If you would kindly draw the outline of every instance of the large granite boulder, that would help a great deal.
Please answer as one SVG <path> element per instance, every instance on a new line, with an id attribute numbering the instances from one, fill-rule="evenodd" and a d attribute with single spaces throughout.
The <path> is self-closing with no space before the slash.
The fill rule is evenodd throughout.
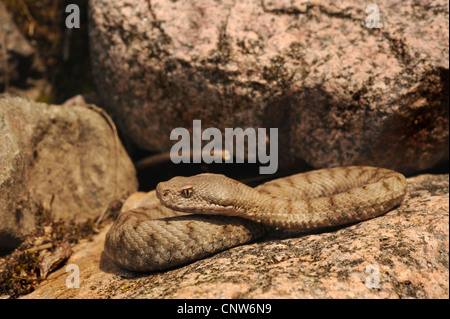
<path id="1" fill-rule="evenodd" d="M 424 170 L 448 159 L 449 128 L 448 111 L 449 73 L 448 2 L 441 0 L 426 4 L 393 0 L 378 1 L 375 7 L 356 1 L 292 1 L 288 0 L 214 1 L 125 0 L 121 1 L 91 0 L 89 11 L 93 74 L 104 105 L 114 116 L 123 132 L 143 149 L 155 151 L 166 151 L 171 148 L 170 133 L 176 127 L 192 128 L 193 119 L 201 119 L 203 128 L 215 127 L 223 131 L 227 127 L 278 127 L 279 159 L 281 169 L 301 160 L 316 168 L 341 165 L 360 164 L 388 167 L 408 174 Z"/>
<path id="2" fill-rule="evenodd" d="M 100 215 L 112 201 L 121 198 L 124 194 L 136 191 L 137 183 L 134 166 L 126 153 L 115 132 L 103 115 L 93 106 L 64 106 L 36 103 L 22 97 L 4 94 L 0 96 L 0 248 L 12 248 L 19 244 L 21 240 L 35 228 L 40 218 L 78 222 L 82 222 Z"/>

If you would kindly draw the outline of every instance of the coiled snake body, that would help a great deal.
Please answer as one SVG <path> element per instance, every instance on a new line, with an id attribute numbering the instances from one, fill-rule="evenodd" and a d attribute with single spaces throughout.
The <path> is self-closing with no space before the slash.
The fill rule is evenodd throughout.
<path id="1" fill-rule="evenodd" d="M 190 177 L 176 177 L 166 182 L 159 183 L 156 189 L 156 195 L 165 207 L 158 203 L 152 206 L 125 211 L 121 213 L 108 232 L 105 241 L 105 253 L 120 267 L 134 271 L 146 272 L 163 270 L 185 264 L 237 245 L 246 243 L 263 235 L 271 228 L 282 228 L 301 230 L 343 225 L 368 219 L 385 213 L 402 202 L 406 191 L 407 182 L 403 175 L 394 171 L 380 168 L 351 166 L 317 170 L 274 180 L 253 188 L 222 175 L 212 174 L 202 174 Z M 176 216 L 172 210 L 190 213 Z M 157 212 L 162 212 L 165 217 L 155 218 Z"/>

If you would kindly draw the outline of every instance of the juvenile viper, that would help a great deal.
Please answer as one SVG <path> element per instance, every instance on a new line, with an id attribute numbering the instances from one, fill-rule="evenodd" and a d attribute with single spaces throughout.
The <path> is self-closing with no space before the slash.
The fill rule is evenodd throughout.
<path id="1" fill-rule="evenodd" d="M 156 194 L 162 204 L 171 209 L 164 208 L 158 203 L 152 206 L 122 212 L 107 234 L 105 244 L 105 253 L 120 267 L 134 271 L 146 272 L 163 270 L 188 263 L 228 248 L 251 241 L 263 235 L 271 228 L 308 229 L 342 225 L 368 219 L 383 214 L 401 203 L 406 192 L 407 182 L 403 175 L 388 169 L 352 166 L 318 170 L 274 180 L 253 188 L 222 175 L 210 174 L 202 174 L 190 177 L 177 177 L 157 185 Z M 175 216 L 174 210 L 192 214 Z M 155 218 L 161 211 L 164 216 L 173 217 Z"/>

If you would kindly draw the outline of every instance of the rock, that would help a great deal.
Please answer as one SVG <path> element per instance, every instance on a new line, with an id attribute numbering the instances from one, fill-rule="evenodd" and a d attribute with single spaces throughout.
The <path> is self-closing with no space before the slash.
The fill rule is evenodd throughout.
<path id="1" fill-rule="evenodd" d="M 124 150 L 115 132 L 95 106 L 61 106 L 36 103 L 21 97 L 5 94 L 0 97 L 0 248 L 11 248 L 17 246 L 24 237 L 34 230 L 40 218 L 51 218 L 58 220 L 81 222 L 100 215 L 113 200 L 120 199 L 123 195 L 136 191 L 137 183 L 133 164 Z"/>
<path id="2" fill-rule="evenodd" d="M 42 278 L 46 278 L 49 273 L 57 268 L 61 264 L 69 258 L 72 253 L 71 245 L 66 242 L 57 247 L 51 254 L 45 255 L 42 258 L 42 260 L 39 265 L 40 272 L 39 273 Z"/>
<path id="3" fill-rule="evenodd" d="M 23 87 L 34 85 L 39 85 L 41 88 L 47 84 L 42 78 L 39 82 L 36 78 L 43 77 L 44 65 L 33 48 L 20 32 L 12 20 L 4 5 L 0 1 L 0 92 L 7 90 L 12 86 L 17 87 Z M 27 87 L 28 92 L 32 91 Z M 34 91 L 32 94 L 37 95 Z"/>
<path id="4" fill-rule="evenodd" d="M 274 236 L 249 245 L 240 246 L 182 267 L 161 273 L 145 274 L 136 274 L 119 269 L 102 254 L 105 235 L 109 227 L 105 227 L 92 241 L 84 241 L 72 248 L 74 252 L 65 266 L 49 275 L 47 280 L 24 298 L 449 298 L 449 226 L 448 222 L 449 202 L 449 174 L 443 175 L 422 175 L 408 179 L 408 194 L 400 207 L 380 217 L 346 227 L 323 233 L 306 234 L 296 237 L 281 239 Z M 70 283 L 77 265 L 79 272 L 80 288 L 66 288 L 67 279 Z"/>
<path id="5" fill-rule="evenodd" d="M 390 0 L 377 1 L 380 17 L 379 28 L 368 28 L 365 20 L 371 18 L 359 1 L 341 2 L 316 1 L 256 0 L 242 2 L 230 1 L 208 1 L 127 0 L 118 2 L 95 0 L 90 2 L 90 37 L 94 77 L 105 108 L 113 114 L 123 132 L 144 149 L 154 151 L 168 151 L 175 142 L 169 140 L 170 132 L 177 127 L 192 128 L 193 119 L 202 119 L 202 128 L 215 127 L 223 132 L 225 127 L 279 127 L 279 168 L 285 168 L 301 160 L 316 168 L 344 165 L 361 164 L 392 168 L 407 174 L 422 171 L 448 159 L 449 128 L 448 109 L 449 75 L 448 2 L 441 0 L 428 4 Z"/>

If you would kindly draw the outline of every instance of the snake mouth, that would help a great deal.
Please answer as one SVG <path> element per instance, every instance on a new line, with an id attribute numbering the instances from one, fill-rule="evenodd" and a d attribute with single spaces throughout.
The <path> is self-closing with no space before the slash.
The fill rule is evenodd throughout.
<path id="1" fill-rule="evenodd" d="M 200 214 L 223 215 L 232 215 L 235 210 L 233 206 L 223 206 L 209 203 L 208 205 L 191 205 L 187 206 L 183 205 L 177 205 L 164 200 L 160 200 L 164 206 L 171 209 L 179 212 Z"/>

